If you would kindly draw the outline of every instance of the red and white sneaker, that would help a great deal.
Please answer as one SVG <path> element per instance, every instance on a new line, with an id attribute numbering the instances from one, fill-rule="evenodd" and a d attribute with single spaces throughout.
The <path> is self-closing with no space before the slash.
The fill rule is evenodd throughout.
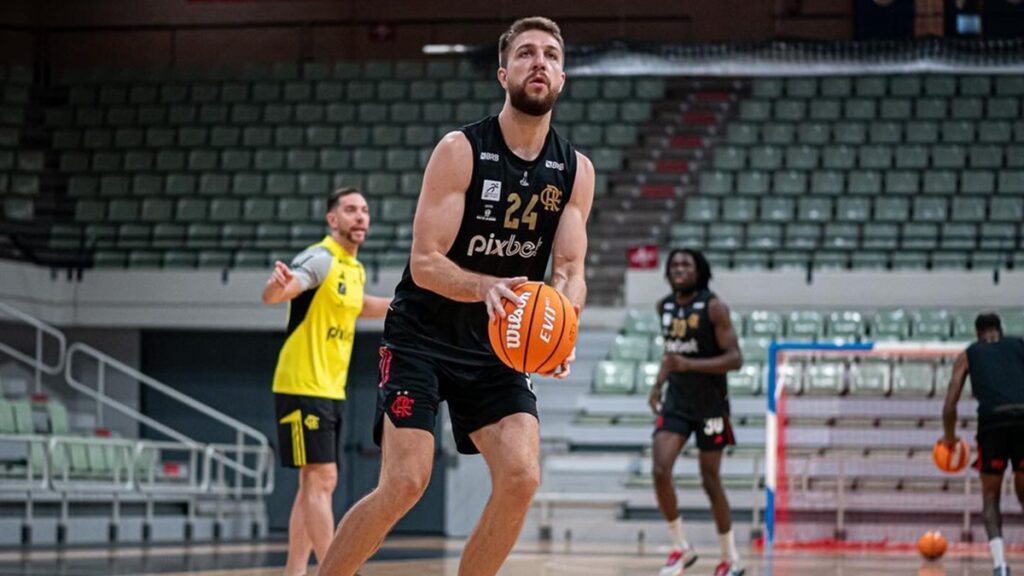
<path id="1" fill-rule="evenodd" d="M 692 548 L 682 550 L 678 549 L 673 549 L 669 555 L 665 565 L 660 572 L 658 576 L 680 576 L 685 568 L 689 567 L 697 561 L 698 557 L 696 553 Z"/>
<path id="2" fill-rule="evenodd" d="M 717 566 L 714 572 L 714 576 L 743 576 L 745 569 L 739 565 L 734 565 L 727 561 L 722 561 Z"/>

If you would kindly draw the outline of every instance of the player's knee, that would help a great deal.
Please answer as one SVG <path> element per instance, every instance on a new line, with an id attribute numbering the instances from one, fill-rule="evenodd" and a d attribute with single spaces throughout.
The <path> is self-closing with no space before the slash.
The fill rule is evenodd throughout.
<path id="1" fill-rule="evenodd" d="M 398 510 L 404 511 L 409 509 L 417 503 L 429 484 L 429 475 L 425 475 L 411 472 L 389 477 L 380 488 L 385 497 L 385 501 Z"/>
<path id="2" fill-rule="evenodd" d="M 512 468 L 500 474 L 495 479 L 495 491 L 506 496 L 519 500 L 530 500 L 540 485 L 540 472 L 537 466 L 527 465 Z"/>
<path id="3" fill-rule="evenodd" d="M 302 478 L 302 486 L 306 491 L 322 494 L 332 494 L 337 486 L 337 470 L 335 466 L 331 465 L 310 465 L 303 468 L 301 472 Z"/>
<path id="4" fill-rule="evenodd" d="M 668 462 L 663 462 L 656 459 L 654 462 L 652 469 L 653 480 L 658 483 L 671 483 L 672 477 L 672 465 Z"/>
<path id="5" fill-rule="evenodd" d="M 705 491 L 716 491 L 721 489 L 721 480 L 719 471 L 711 469 L 701 469 L 701 478 L 703 487 Z"/>

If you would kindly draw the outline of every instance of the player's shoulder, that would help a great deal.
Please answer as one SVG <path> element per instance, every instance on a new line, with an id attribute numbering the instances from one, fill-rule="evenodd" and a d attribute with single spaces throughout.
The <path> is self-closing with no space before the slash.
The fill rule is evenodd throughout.
<path id="1" fill-rule="evenodd" d="M 291 262 L 293 267 L 306 265 L 310 263 L 326 261 L 329 262 L 333 260 L 333 256 L 328 248 L 322 242 L 318 242 L 307 247 L 296 255 Z"/>
<path id="2" fill-rule="evenodd" d="M 660 312 L 662 312 L 675 309 L 676 305 L 674 299 L 674 294 L 670 293 L 657 301 L 656 305 L 656 309 Z"/>

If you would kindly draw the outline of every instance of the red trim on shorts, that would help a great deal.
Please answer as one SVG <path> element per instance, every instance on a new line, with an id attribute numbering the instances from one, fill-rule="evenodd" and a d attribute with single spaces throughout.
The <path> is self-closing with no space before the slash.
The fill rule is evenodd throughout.
<path id="1" fill-rule="evenodd" d="M 378 387 L 383 388 L 388 382 L 390 375 L 390 366 L 393 355 L 391 350 L 382 345 L 379 349 L 380 358 L 379 365 L 379 369 L 380 381 Z"/>

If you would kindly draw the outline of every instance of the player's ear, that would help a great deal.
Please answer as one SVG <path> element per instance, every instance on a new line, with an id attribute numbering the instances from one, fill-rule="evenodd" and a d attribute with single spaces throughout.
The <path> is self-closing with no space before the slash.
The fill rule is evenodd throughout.
<path id="1" fill-rule="evenodd" d="M 498 80 L 502 87 L 507 90 L 508 73 L 506 68 L 502 67 L 498 67 L 496 75 Z"/>
<path id="2" fill-rule="evenodd" d="M 326 212 L 325 218 L 328 225 L 332 230 L 336 228 L 338 224 L 337 220 L 337 216 L 333 210 Z"/>

